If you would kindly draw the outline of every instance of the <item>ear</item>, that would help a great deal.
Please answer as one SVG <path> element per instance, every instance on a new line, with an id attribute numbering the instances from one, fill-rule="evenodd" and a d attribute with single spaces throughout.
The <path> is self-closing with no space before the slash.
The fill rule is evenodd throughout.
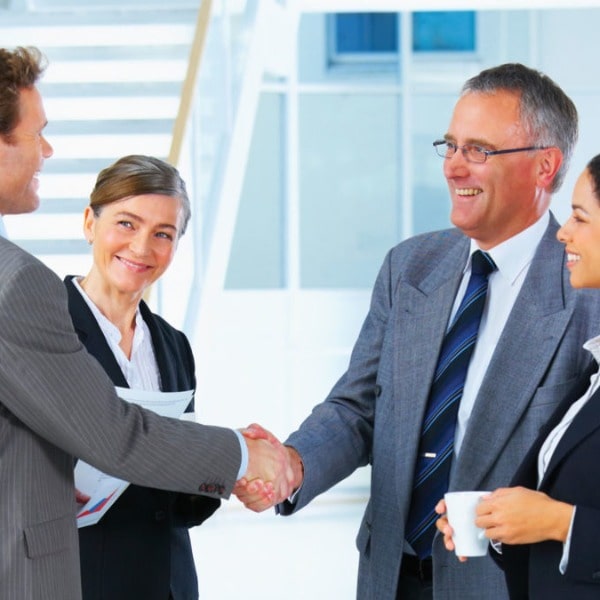
<path id="1" fill-rule="evenodd" d="M 93 210 L 90 206 L 87 206 L 84 211 L 83 220 L 83 232 L 86 239 L 89 244 L 93 243 L 94 234 L 94 230 L 95 216 Z"/>
<path id="2" fill-rule="evenodd" d="M 538 186 L 545 189 L 549 188 L 553 181 L 563 161 L 563 154 L 559 148 L 553 146 L 539 151 L 539 159 L 537 163 L 537 176 Z"/>

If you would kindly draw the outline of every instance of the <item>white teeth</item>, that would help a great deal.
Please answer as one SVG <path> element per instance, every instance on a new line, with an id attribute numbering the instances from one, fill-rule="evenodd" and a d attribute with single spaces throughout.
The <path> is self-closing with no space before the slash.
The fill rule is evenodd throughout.
<path id="1" fill-rule="evenodd" d="M 460 196 L 474 196 L 482 192 L 483 191 L 479 188 L 464 188 L 460 189 L 455 189 L 455 193 Z"/>
<path id="2" fill-rule="evenodd" d="M 576 262 L 580 260 L 580 256 L 575 254 L 569 253 L 567 253 L 567 261 L 570 262 Z"/>

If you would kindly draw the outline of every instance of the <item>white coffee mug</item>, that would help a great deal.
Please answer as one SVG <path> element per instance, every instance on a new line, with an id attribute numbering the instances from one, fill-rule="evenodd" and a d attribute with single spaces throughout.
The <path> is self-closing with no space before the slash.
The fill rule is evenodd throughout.
<path id="1" fill-rule="evenodd" d="M 468 557 L 483 556 L 487 554 L 489 541 L 484 534 L 484 530 L 475 526 L 476 512 L 476 506 L 484 495 L 490 493 L 486 491 L 464 491 L 460 492 L 447 492 L 444 497 L 446 504 L 448 521 L 453 530 L 453 539 L 456 555 Z"/>

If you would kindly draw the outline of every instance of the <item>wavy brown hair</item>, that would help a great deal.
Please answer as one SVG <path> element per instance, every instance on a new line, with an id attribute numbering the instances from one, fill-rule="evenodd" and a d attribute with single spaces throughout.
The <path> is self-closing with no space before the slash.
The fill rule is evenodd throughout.
<path id="1" fill-rule="evenodd" d="M 0 135 L 9 143 L 11 133 L 19 123 L 20 91 L 25 88 L 33 87 L 41 76 L 46 67 L 46 60 L 40 50 L 34 47 L 18 47 L 13 50 L 0 48 Z"/>

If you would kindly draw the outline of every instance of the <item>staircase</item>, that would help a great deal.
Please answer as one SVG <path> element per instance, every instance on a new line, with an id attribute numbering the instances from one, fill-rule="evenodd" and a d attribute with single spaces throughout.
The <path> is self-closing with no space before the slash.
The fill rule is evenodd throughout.
<path id="1" fill-rule="evenodd" d="M 0 9 L 0 38 L 2 46 L 35 45 L 48 57 L 49 65 L 39 86 L 49 122 L 45 135 L 54 148 L 54 156 L 46 162 L 40 184 L 41 207 L 32 215 L 5 217 L 6 228 L 11 239 L 40 258 L 60 275 L 86 272 L 90 262 L 89 249 L 82 236 L 82 214 L 99 171 L 122 155 L 133 153 L 149 154 L 167 159 L 196 20 L 197 2 L 190 2 L 188 7 L 179 5 L 141 10 L 130 0 L 120 3 L 128 7 L 93 8 L 93 2 L 60 2 L 61 10 L 43 6 L 55 4 L 46 0 L 39 9 Z"/>
<path id="2" fill-rule="evenodd" d="M 42 50 L 50 62 L 40 86 L 49 122 L 45 135 L 54 148 L 54 156 L 46 162 L 40 184 L 41 207 L 35 214 L 5 217 L 8 237 L 43 261 L 59 275 L 86 273 L 92 259 L 82 234 L 82 214 L 98 172 L 123 154 L 142 153 L 168 159 L 193 42 L 196 25 L 206 16 L 207 29 L 190 117 L 178 166 L 187 184 L 192 204 L 192 222 L 178 249 L 175 260 L 152 294 L 155 309 L 194 338 L 211 322 L 211 314 L 223 288 L 258 101 L 265 72 L 278 78 L 285 77 L 291 64 L 287 47 L 295 29 L 295 13 L 279 0 L 206 0 L 199 11 L 200 0 L 187 0 L 161 5 L 155 0 L 12 0 L 8 9 L 0 9 L 0 38 L 2 46 L 35 45 Z"/>

